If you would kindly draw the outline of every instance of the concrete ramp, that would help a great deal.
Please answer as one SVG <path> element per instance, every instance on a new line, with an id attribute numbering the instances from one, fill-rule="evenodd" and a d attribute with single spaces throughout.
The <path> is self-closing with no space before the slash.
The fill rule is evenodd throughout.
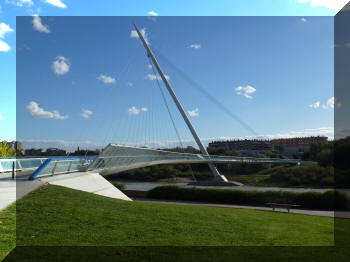
<path id="1" fill-rule="evenodd" d="M 57 185 L 62 186 L 95 194 L 113 198 L 118 199 L 127 200 L 131 200 L 131 199 L 114 186 L 98 173 L 92 172 L 81 172 L 77 173 L 74 173 L 58 175 L 50 177 L 44 177 L 40 178 L 40 181 L 43 181 L 53 185 Z"/>

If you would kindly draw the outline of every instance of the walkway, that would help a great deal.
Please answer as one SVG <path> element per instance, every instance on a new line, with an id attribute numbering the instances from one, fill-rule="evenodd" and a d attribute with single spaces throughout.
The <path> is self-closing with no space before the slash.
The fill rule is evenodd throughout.
<path id="1" fill-rule="evenodd" d="M 168 204 L 189 205 L 200 206 L 204 206 L 217 207 L 226 208 L 247 209 L 267 211 L 273 212 L 272 208 L 266 207 L 254 206 L 234 205 L 224 204 L 206 203 L 187 201 L 160 200 L 140 198 L 136 198 L 135 201 L 147 202 L 151 203 Z M 316 216 L 329 217 L 333 217 L 336 213 L 336 217 L 350 218 L 350 212 L 339 212 L 319 210 L 292 209 L 291 208 L 290 213 L 297 214 Z M 279 212 L 283 212 L 287 213 L 288 211 L 285 209 L 279 208 L 274 209 Z"/>
<path id="2" fill-rule="evenodd" d="M 36 181 L 28 181 L 28 175 L 31 173 L 25 172 L 17 172 L 16 177 L 16 181 L 11 179 L 12 175 L 9 173 L 1 174 L 0 183 L 0 211 L 4 209 L 8 206 L 13 203 L 17 200 L 20 199 L 29 193 L 40 187 L 44 182 L 38 180 Z"/>

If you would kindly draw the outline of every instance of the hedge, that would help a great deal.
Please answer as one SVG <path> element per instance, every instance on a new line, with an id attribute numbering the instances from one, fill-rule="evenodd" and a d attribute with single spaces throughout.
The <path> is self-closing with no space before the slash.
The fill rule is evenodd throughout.
<path id="1" fill-rule="evenodd" d="M 345 210 L 347 205 L 349 202 L 349 198 L 343 193 L 332 189 L 322 193 L 318 192 L 304 192 L 300 193 L 284 191 L 247 191 L 226 189 L 198 188 L 184 188 L 176 186 L 159 186 L 147 192 L 147 197 L 156 199 L 179 200 L 193 201 L 217 203 L 264 206 L 269 202 L 300 205 L 303 208 L 319 209 L 326 210 Z"/>

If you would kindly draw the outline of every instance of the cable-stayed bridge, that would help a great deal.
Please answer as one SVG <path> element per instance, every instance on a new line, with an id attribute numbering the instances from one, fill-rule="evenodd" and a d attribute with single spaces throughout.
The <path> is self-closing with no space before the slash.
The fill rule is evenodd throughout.
<path id="1" fill-rule="evenodd" d="M 194 154 L 173 152 L 157 149 L 114 144 L 110 144 L 96 157 L 65 157 L 29 159 L 22 158 L 14 159 L 0 159 L 0 173 L 7 172 L 13 170 L 18 171 L 29 176 L 29 180 L 34 180 L 38 178 L 44 179 L 57 175 L 63 175 L 68 180 L 74 177 L 77 189 L 82 188 L 82 176 L 87 176 L 98 173 L 103 176 L 117 173 L 133 169 L 156 165 L 167 164 L 186 164 L 199 163 L 208 164 L 215 181 L 222 183 L 228 183 L 227 178 L 218 171 L 215 164 L 230 163 L 260 163 L 298 165 L 301 160 L 289 159 L 242 157 L 224 156 L 209 155 L 205 147 L 201 141 L 193 125 L 187 116 L 183 107 L 170 84 L 167 76 L 163 71 L 151 50 L 150 46 L 136 25 L 134 25 L 136 31 L 145 49 L 153 70 L 156 69 L 158 74 L 156 78 L 164 101 L 175 131 L 180 141 L 179 133 L 176 127 L 163 91 L 158 80 L 161 79 L 182 118 L 200 150 L 201 154 Z M 253 130 L 223 106 L 223 110 L 249 129 Z M 92 185 L 98 178 L 94 175 L 91 181 Z M 213 102 L 220 106 L 219 102 L 215 100 Z M 232 185 L 241 185 L 233 182 Z M 70 178 L 67 174 L 71 174 Z"/>

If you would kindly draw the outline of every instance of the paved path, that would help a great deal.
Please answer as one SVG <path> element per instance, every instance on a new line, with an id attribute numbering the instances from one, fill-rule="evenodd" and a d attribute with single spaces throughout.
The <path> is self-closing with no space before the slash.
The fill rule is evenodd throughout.
<path id="1" fill-rule="evenodd" d="M 268 211 L 273 212 L 272 208 L 266 207 L 254 206 L 234 205 L 224 204 L 206 203 L 187 201 L 181 201 L 163 200 L 136 198 L 135 201 L 149 202 L 153 203 L 168 204 L 170 204 L 204 206 L 218 207 L 225 208 L 248 209 Z M 339 217 L 350 218 L 350 212 L 337 212 L 332 211 L 314 210 L 295 209 L 291 209 L 289 213 L 298 214 L 309 215 L 313 216 L 334 217 L 335 213 L 336 213 L 336 217 Z M 286 209 L 278 208 L 274 209 L 279 212 L 288 212 Z"/>
<path id="2" fill-rule="evenodd" d="M 16 180 L 11 180 L 12 174 L 8 173 L 1 174 L 0 181 L 0 211 L 4 209 L 11 204 L 17 200 L 20 199 L 27 194 L 32 191 L 44 184 L 44 182 L 38 180 L 32 181 L 28 181 L 28 172 L 17 172 L 16 176 Z"/>
<path id="3" fill-rule="evenodd" d="M 3 179 L 1 180 L 0 181 L 0 211 L 5 208 L 16 200 L 16 182 L 10 179 Z"/>

